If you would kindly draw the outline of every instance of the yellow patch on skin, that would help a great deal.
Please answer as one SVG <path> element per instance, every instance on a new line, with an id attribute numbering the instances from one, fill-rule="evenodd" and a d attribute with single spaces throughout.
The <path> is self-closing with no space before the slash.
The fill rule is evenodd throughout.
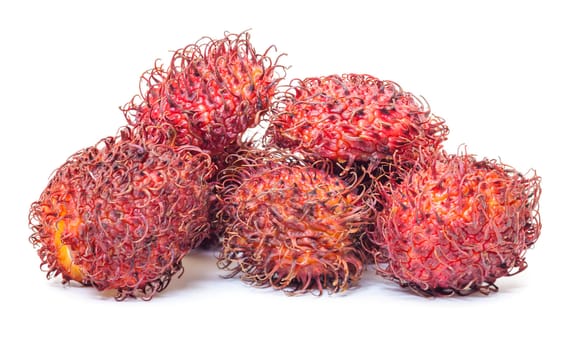
<path id="1" fill-rule="evenodd" d="M 80 282 L 84 281 L 84 275 L 79 267 L 73 263 L 73 255 L 69 246 L 62 241 L 62 234 L 66 228 L 66 221 L 62 220 L 57 222 L 54 237 L 54 243 L 57 260 L 61 268 L 63 275 L 73 280 Z M 68 223 L 68 230 L 77 230 L 79 225 L 79 219 L 75 219 Z"/>

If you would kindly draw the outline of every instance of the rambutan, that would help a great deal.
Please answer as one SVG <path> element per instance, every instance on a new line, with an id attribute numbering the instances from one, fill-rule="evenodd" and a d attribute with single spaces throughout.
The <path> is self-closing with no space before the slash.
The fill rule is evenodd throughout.
<path id="1" fill-rule="evenodd" d="M 82 150 L 71 156 L 53 175 L 38 201 L 32 204 L 29 215 L 30 226 L 33 231 L 30 240 L 40 256 L 42 268 L 49 278 L 61 275 L 64 283 L 72 280 L 103 290 L 117 290 L 116 299 L 121 300 L 129 296 L 140 297 L 147 300 L 167 287 L 173 275 L 183 271 L 182 258 L 208 235 L 207 200 L 210 191 L 206 181 L 212 171 L 210 156 L 191 146 L 175 148 L 164 145 L 135 143 L 127 128 L 120 135 L 103 139 L 95 145 Z"/>
<path id="2" fill-rule="evenodd" d="M 430 113 L 427 104 L 391 81 L 381 80 L 367 74 L 343 74 L 292 81 L 285 94 L 278 98 L 276 113 L 271 119 L 267 135 L 268 142 L 290 150 L 324 158 L 350 166 L 356 162 L 376 162 L 392 160 L 398 160 L 405 166 L 416 162 L 422 150 L 438 148 L 442 141 L 446 139 L 449 130 L 442 119 Z"/>
<path id="3" fill-rule="evenodd" d="M 417 166 L 403 174 L 403 180 L 398 186 L 382 186 L 380 189 L 385 200 L 384 208 L 376 214 L 376 230 L 371 233 L 372 241 L 379 247 L 378 254 L 384 255 L 388 263 L 377 266 L 379 274 L 425 295 L 468 294 L 479 291 L 485 294 L 497 290 L 495 282 L 498 278 L 513 275 L 526 269 L 525 253 L 538 239 L 541 228 L 538 207 L 540 192 L 540 179 L 535 172 L 529 176 L 523 175 L 513 168 L 494 160 L 478 160 L 464 151 L 452 156 L 443 151 L 422 158 Z"/>
<path id="4" fill-rule="evenodd" d="M 256 53 L 247 31 L 239 34 L 226 33 L 225 37 L 221 39 L 204 38 L 175 52 L 168 67 L 157 64 L 142 76 L 140 86 L 141 93 L 123 108 L 127 120 L 144 138 L 151 138 L 158 142 L 176 146 L 187 145 L 197 146 L 206 151 L 216 160 L 236 151 L 246 130 L 257 125 L 264 114 L 268 112 L 278 83 L 283 77 L 282 71 L 283 67 L 277 64 L 280 55 L 275 59 L 271 59 L 270 52 L 274 47 L 270 47 L 262 54 Z"/>
<path id="5" fill-rule="evenodd" d="M 372 218 L 369 206 L 364 204 L 361 190 L 357 188 L 358 179 L 336 177 L 332 174 L 327 164 L 306 164 L 295 158 L 286 156 L 281 152 L 250 151 L 246 153 L 239 153 L 230 167 L 223 172 L 221 187 L 222 209 L 221 214 L 225 226 L 218 266 L 231 272 L 230 276 L 240 275 L 241 279 L 254 286 L 269 287 L 292 294 L 310 292 L 320 294 L 325 290 L 331 293 L 345 290 L 357 283 L 363 270 L 363 255 L 359 245 L 359 238 L 364 233 L 363 226 Z"/>

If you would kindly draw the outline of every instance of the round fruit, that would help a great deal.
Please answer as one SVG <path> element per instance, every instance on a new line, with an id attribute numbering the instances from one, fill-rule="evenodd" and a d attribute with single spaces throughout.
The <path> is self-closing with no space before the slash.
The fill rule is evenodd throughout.
<path id="1" fill-rule="evenodd" d="M 207 199 L 210 193 L 205 179 L 210 176 L 212 164 L 208 155 L 192 147 L 175 148 L 161 145 L 134 143 L 127 132 L 121 136 L 105 138 L 96 145 L 80 151 L 69 158 L 55 173 L 38 201 L 33 203 L 30 210 L 31 242 L 37 249 L 48 279 L 61 274 L 64 282 L 74 280 L 101 290 L 117 290 L 116 298 L 120 300 L 130 296 L 148 299 L 168 285 L 172 276 L 182 270 L 182 259 L 189 250 L 201 242 L 208 232 Z"/>
<path id="2" fill-rule="evenodd" d="M 222 197 L 223 201 L 222 216 L 226 225 L 219 262 L 220 267 L 230 270 L 232 276 L 239 274 L 244 281 L 256 286 L 268 286 L 291 293 L 315 292 L 320 294 L 325 290 L 332 292 L 342 291 L 356 284 L 363 270 L 363 258 L 359 245 L 359 239 L 371 214 L 369 207 L 362 203 L 363 198 L 354 184 L 331 174 L 327 166 L 317 164 L 311 166 L 281 155 L 260 156 L 248 153 L 239 155 L 236 163 L 224 172 Z"/>
<path id="3" fill-rule="evenodd" d="M 290 87 L 278 103 L 278 113 L 272 118 L 268 134 L 270 142 L 294 151 L 306 153 L 350 165 L 356 161 L 363 162 L 396 160 L 410 164 L 415 162 L 421 150 L 437 148 L 448 134 L 448 129 L 442 119 L 431 114 L 426 105 L 410 93 L 403 91 L 398 84 L 363 74 L 346 74 L 296 80 L 292 82 Z"/>
<path id="4" fill-rule="evenodd" d="M 142 76 L 140 103 L 134 99 L 124 107 L 124 113 L 130 125 L 137 127 L 137 131 L 146 138 L 152 138 L 156 141 L 176 146 L 193 145 L 207 151 L 214 157 L 236 151 L 246 129 L 256 126 L 263 115 L 268 111 L 278 83 L 282 78 L 280 71 L 281 67 L 269 55 L 272 46 L 262 54 L 257 54 L 251 43 L 249 33 L 245 32 L 239 34 L 228 34 L 222 39 L 215 40 L 208 38 L 204 38 L 175 52 L 167 69 L 158 64 Z"/>
<path id="5" fill-rule="evenodd" d="M 540 178 L 534 174 L 528 178 L 510 167 L 493 160 L 476 160 L 473 156 L 465 154 L 449 155 L 443 152 L 439 152 L 429 158 L 421 159 L 421 165 L 403 176 L 403 182 L 395 187 L 387 187 L 382 190 L 385 203 L 376 220 L 377 224 L 371 240 L 380 246 L 378 253 L 386 257 L 389 263 L 378 267 L 378 272 L 383 276 L 428 295 L 449 294 L 467 294 L 477 291 L 487 294 L 498 289 L 494 284 L 498 278 L 515 274 L 525 269 L 527 265 L 524 257 L 526 249 L 532 246 L 539 237 L 541 225 L 538 210 L 540 190 Z"/>

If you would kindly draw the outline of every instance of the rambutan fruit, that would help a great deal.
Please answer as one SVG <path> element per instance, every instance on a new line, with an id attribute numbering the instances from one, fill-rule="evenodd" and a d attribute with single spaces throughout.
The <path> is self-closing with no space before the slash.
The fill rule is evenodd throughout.
<path id="1" fill-rule="evenodd" d="M 207 200 L 210 191 L 206 181 L 213 169 L 209 155 L 191 146 L 176 148 L 164 145 L 135 143 L 126 128 L 119 136 L 105 138 L 95 145 L 77 152 L 56 170 L 39 199 L 30 206 L 29 221 L 33 234 L 29 237 L 41 260 L 41 266 L 49 278 L 61 275 L 64 283 L 74 280 L 101 290 L 117 290 L 116 299 L 121 300 L 129 296 L 149 299 L 167 287 L 173 275 L 183 271 L 182 258 L 208 235 Z"/>
<path id="2" fill-rule="evenodd" d="M 344 74 L 293 80 L 285 93 L 278 97 L 277 112 L 271 119 L 266 137 L 268 142 L 290 150 L 324 158 L 346 165 L 352 165 L 356 162 L 368 163 L 395 160 L 401 161 L 403 167 L 416 162 L 421 151 L 438 148 L 448 133 L 448 128 L 442 119 L 430 113 L 427 103 L 405 91 L 397 84 L 391 81 L 381 80 L 367 74 Z"/>
<path id="3" fill-rule="evenodd" d="M 376 266 L 379 274 L 425 295 L 469 294 L 478 291 L 484 294 L 497 290 L 495 282 L 498 278 L 513 275 L 526 269 L 525 253 L 538 239 L 541 228 L 538 206 L 540 191 L 540 179 L 535 172 L 525 176 L 513 168 L 494 160 L 478 160 L 464 151 L 452 156 L 443 151 L 421 158 L 418 166 L 403 174 L 403 181 L 395 186 L 382 186 L 380 190 L 385 199 L 383 209 L 376 214 L 376 228 L 371 234 L 371 239 L 379 248 L 378 253 L 384 256 L 389 263 Z"/>
<path id="4" fill-rule="evenodd" d="M 197 146 L 210 153 L 214 160 L 222 158 L 238 149 L 246 130 L 257 125 L 271 106 L 271 101 L 275 94 L 277 85 L 284 75 L 284 67 L 277 64 L 281 55 L 274 59 L 269 55 L 274 46 L 269 47 L 263 54 L 257 54 L 252 44 L 248 31 L 238 34 L 227 33 L 222 39 L 203 38 L 195 43 L 175 51 L 168 67 L 157 64 L 142 76 L 140 84 L 140 96 L 136 96 L 123 109 L 127 122 L 146 138 L 151 138 L 158 142 L 176 146 L 189 145 Z"/>
<path id="5" fill-rule="evenodd" d="M 230 271 L 230 277 L 240 275 L 241 279 L 251 285 L 282 290 L 290 294 L 312 293 L 321 294 L 325 291 L 331 293 L 343 291 L 357 284 L 363 270 L 363 256 L 359 242 L 365 223 L 372 219 L 370 207 L 363 202 L 362 192 L 357 186 L 358 180 L 350 176 L 346 178 L 334 176 L 330 171 L 328 163 L 320 164 L 306 164 L 281 152 L 251 151 L 246 153 L 241 152 L 236 155 L 236 160 L 222 175 L 222 216 L 225 229 L 218 264 L 220 268 Z"/>

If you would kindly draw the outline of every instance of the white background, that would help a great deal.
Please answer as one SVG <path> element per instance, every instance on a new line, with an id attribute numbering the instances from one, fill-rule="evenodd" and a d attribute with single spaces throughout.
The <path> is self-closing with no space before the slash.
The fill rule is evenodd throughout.
<path id="1" fill-rule="evenodd" d="M 332 1 L 319 4 L 309 1 L 142 1 L 126 4 L 114 2 L 4 1 L 0 7 L 1 214 L 0 348 L 129 348 L 327 349 L 336 348 L 517 348 L 572 349 L 573 278 L 572 171 L 573 67 L 572 13 L 566 1 L 482 1 L 474 3 L 458 1 Z M 204 36 L 221 37 L 224 31 L 239 32 L 250 28 L 254 47 L 261 53 L 271 44 L 289 55 L 281 62 L 290 66 L 288 79 L 348 72 L 367 73 L 400 83 L 404 89 L 425 97 L 436 114 L 445 118 L 451 130 L 447 148 L 453 153 L 462 142 L 478 157 L 498 158 L 524 172 L 533 167 L 542 178 L 542 234 L 534 249 L 527 252 L 528 269 L 515 277 L 499 279 L 500 292 L 487 296 L 423 299 L 367 273 L 359 288 L 340 295 L 290 297 L 270 289 L 253 289 L 234 279 L 221 279 L 212 254 L 194 254 L 185 260 L 185 274 L 150 302 L 131 300 L 120 303 L 94 289 L 62 285 L 58 279 L 47 281 L 39 268 L 39 259 L 29 242 L 28 213 L 29 204 L 38 198 L 52 172 L 72 153 L 114 133 L 125 122 L 118 108 L 138 92 L 138 78 L 157 58 L 168 59 L 171 52 Z"/>

